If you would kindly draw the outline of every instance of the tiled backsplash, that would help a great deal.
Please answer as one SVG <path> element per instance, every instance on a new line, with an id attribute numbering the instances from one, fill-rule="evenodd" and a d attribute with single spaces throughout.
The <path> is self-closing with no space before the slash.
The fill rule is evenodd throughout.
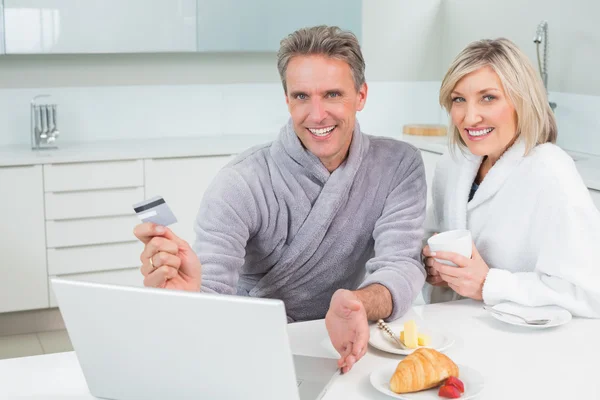
<path id="1" fill-rule="evenodd" d="M 289 117 L 282 88 L 279 83 L 266 84 L 187 85 L 155 86 L 72 87 L 44 89 L 0 89 L 0 146 L 28 144 L 30 132 L 29 102 L 36 94 L 47 93 L 53 96 L 52 102 L 58 104 L 58 126 L 61 133 L 58 143 L 65 142 L 84 142 L 121 139 L 183 137 L 206 135 L 249 134 L 276 133 Z M 440 82 L 370 82 L 366 107 L 357 115 L 363 131 L 374 135 L 399 136 L 405 123 L 447 123 L 447 116 L 437 103 Z M 559 127 L 559 144 L 566 149 L 600 155 L 600 96 L 588 96 L 563 93 L 551 93 L 549 97 L 559 105 L 556 111 Z"/>

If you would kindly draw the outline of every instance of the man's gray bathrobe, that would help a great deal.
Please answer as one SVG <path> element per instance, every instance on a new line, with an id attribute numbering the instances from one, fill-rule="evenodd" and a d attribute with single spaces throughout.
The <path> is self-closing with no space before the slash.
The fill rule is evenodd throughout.
<path id="1" fill-rule="evenodd" d="M 333 294 L 338 288 L 355 289 L 376 283 L 386 286 L 393 295 L 393 311 L 390 320 L 404 314 L 424 285 L 425 273 L 420 260 L 426 202 L 426 185 L 424 169 L 420 153 L 411 145 L 388 138 L 370 136 L 362 134 L 357 121 L 348 157 L 333 173 L 329 173 L 317 157 L 303 148 L 289 121 L 274 142 L 247 150 L 220 171 L 205 194 L 195 224 L 197 237 L 193 247 L 202 264 L 202 291 L 207 292 L 282 299 L 285 303 L 288 320 L 296 321 L 324 318 Z"/>

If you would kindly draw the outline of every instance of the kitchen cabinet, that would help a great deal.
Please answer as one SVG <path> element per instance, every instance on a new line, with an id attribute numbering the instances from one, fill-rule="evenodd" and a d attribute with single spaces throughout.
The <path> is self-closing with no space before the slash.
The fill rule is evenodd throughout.
<path id="1" fill-rule="evenodd" d="M 143 160 L 118 160 L 116 161 L 75 163 L 55 164 L 47 164 L 44 166 L 45 184 L 45 188 L 46 192 L 58 192 L 91 190 L 125 188 L 143 186 Z"/>
<path id="2" fill-rule="evenodd" d="M 111 189 L 67 192 L 49 192 L 45 194 L 46 208 L 46 218 L 50 220 L 61 220 L 82 218 L 89 217 L 98 217 L 121 216 L 132 215 L 132 205 L 144 198 L 144 188 L 142 182 L 141 186 L 135 187 Z M 139 174 L 143 176 L 141 170 Z"/>
<path id="3" fill-rule="evenodd" d="M 140 241 L 136 240 L 112 243 L 59 248 L 49 248 L 47 252 L 48 268 L 48 276 L 58 276 L 72 274 L 80 274 L 124 269 L 129 268 L 138 268 L 141 266 L 140 257 L 144 246 Z"/>
<path id="4" fill-rule="evenodd" d="M 130 286 L 143 286 L 143 277 L 139 270 L 141 263 L 139 258 L 144 246 L 133 235 L 133 229 L 139 222 L 132 209 L 132 204 L 157 195 L 164 197 L 179 221 L 170 228 L 180 237 L 192 245 L 195 239 L 194 224 L 202 197 L 217 174 L 234 155 L 133 159 L 72 163 L 60 162 L 34 166 L 0 167 L 0 210 L 8 210 L 0 227 L 0 250 L 6 260 L 0 267 L 0 313 L 54 307 L 56 303 L 48 279 L 53 277 Z M 431 207 L 433 178 L 441 153 L 421 149 L 427 184 L 427 206 Z M 590 196 L 600 210 L 600 191 L 589 189 Z M 422 299 L 418 298 L 414 304 L 422 304 Z"/>
<path id="5" fill-rule="evenodd" d="M 82 53 L 129 53 L 152 52 L 196 52 L 196 0 L 174 0 L 170 1 L 148 0 L 105 0 L 101 1 L 61 0 L 4 0 L 5 49 L 7 54 L 59 54 Z"/>
<path id="6" fill-rule="evenodd" d="M 362 0 L 331 0 L 327 1 L 307 0 L 301 2 L 294 0 L 255 0 L 251 1 L 239 0 L 221 0 L 217 2 L 212 0 L 197 0 L 197 17 L 198 51 L 228 51 L 273 52 L 279 49 L 281 39 L 296 29 L 323 24 L 328 25 L 335 25 L 355 33 L 360 39 L 361 31 Z"/>
<path id="7" fill-rule="evenodd" d="M 274 52 L 278 50 L 281 39 L 293 31 L 302 27 L 321 25 L 335 25 L 355 33 L 360 39 L 362 28 L 362 0 L 330 0 L 326 2 L 311 0 L 301 2 L 290 0 L 219 0 L 176 0 L 170 1 L 148 0 L 105 0 L 100 2 L 73 0 L 4 0 L 4 18 L 0 18 L 0 35 L 4 24 L 5 39 L 0 41 L 0 54 L 3 49 L 8 54 L 75 54 L 98 53 L 213 52 Z"/>
<path id="8" fill-rule="evenodd" d="M 216 156 L 212 157 L 200 157 L 153 159 L 145 160 L 146 199 L 156 196 L 162 196 L 178 219 L 177 223 L 170 227 L 174 233 L 192 245 L 195 239 L 194 224 L 203 195 L 219 170 L 227 164 L 234 156 Z"/>
<path id="9" fill-rule="evenodd" d="M 42 166 L 5 167 L 0 168 L 0 187 L 2 191 L 0 198 L 0 208 L 4 217 L 0 225 L 0 252 L 2 259 L 0 266 L 0 312 L 18 311 L 43 308 L 48 307 L 48 300 L 45 235 L 44 230 L 44 200 L 42 170 Z"/>
<path id="10" fill-rule="evenodd" d="M 133 210 L 132 205 L 144 199 L 144 183 L 143 160 L 122 160 L 95 162 L 44 164 L 44 187 L 47 258 L 48 264 L 46 287 L 50 294 L 50 307 L 55 307 L 56 303 L 49 278 L 57 276 L 62 278 L 123 285 L 143 286 L 143 278 L 139 270 L 141 264 L 139 258 L 144 246 L 134 237 L 133 230 L 139 221 Z"/>
<path id="11" fill-rule="evenodd" d="M 133 233 L 133 229 L 140 222 L 134 214 L 129 216 L 121 216 L 97 218 L 94 217 L 69 220 L 47 220 L 46 225 L 46 232 L 48 248 L 59 248 L 88 245 L 124 242 L 136 239 Z"/>
<path id="12" fill-rule="evenodd" d="M 0 230 L 0 250 L 6 258 L 0 269 L 3 278 L 0 282 L 0 313 L 57 306 L 49 279 L 53 277 L 132 286 L 143 286 L 143 277 L 139 270 L 141 263 L 139 258 L 144 246 L 133 236 L 133 228 L 140 223 L 132 208 L 132 204 L 156 195 L 163 195 L 180 221 L 172 227 L 175 233 L 192 244 L 195 238 L 193 227 L 202 196 L 220 169 L 234 157 L 221 156 L 69 163 L 61 163 L 22 167 L 0 167 L 0 185 L 3 189 L 0 199 L 0 210 L 9 210 Z"/>

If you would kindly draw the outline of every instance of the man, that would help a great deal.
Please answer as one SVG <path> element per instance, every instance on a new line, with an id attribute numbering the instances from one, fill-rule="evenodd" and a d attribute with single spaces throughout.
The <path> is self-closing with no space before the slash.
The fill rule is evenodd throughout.
<path id="1" fill-rule="evenodd" d="M 289 322 L 325 318 L 331 342 L 340 354 L 339 364 L 344 374 L 366 353 L 369 336 L 368 320 L 396 319 L 405 313 L 424 284 L 425 274 L 420 257 L 426 201 L 426 185 L 422 160 L 416 148 L 392 139 L 368 136 L 360 132 L 355 113 L 363 109 L 367 96 L 362 54 L 355 36 L 336 27 L 319 26 L 294 32 L 282 41 L 278 57 L 278 66 L 291 118 L 274 142 L 248 150 L 219 172 L 202 200 L 195 227 L 197 237 L 193 248 L 166 228 L 145 223 L 137 226 L 134 233 L 146 245 L 141 257 L 145 286 L 282 299 L 285 303 Z"/>

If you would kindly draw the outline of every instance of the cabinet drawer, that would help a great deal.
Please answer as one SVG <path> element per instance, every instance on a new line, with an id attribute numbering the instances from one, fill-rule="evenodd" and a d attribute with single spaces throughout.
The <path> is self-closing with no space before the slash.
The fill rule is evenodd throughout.
<path id="1" fill-rule="evenodd" d="M 81 190 L 115 188 L 143 186 L 143 160 L 129 160 L 127 161 L 118 161 L 87 163 L 61 164 L 52 164 L 44 165 L 44 180 L 46 192 L 74 191 Z"/>
<path id="2" fill-rule="evenodd" d="M 139 270 L 139 268 L 130 268 L 121 270 L 94 272 L 89 273 L 65 275 L 61 275 L 58 277 L 65 279 L 70 279 L 80 281 L 126 286 L 143 287 L 143 276 Z M 50 307 L 57 307 L 57 303 L 50 280 L 48 280 L 50 296 Z"/>
<path id="3" fill-rule="evenodd" d="M 110 243 L 115 243 L 136 240 L 133 231 L 134 227 L 141 222 L 136 216 L 124 216 L 122 217 L 109 217 L 89 219 L 47 221 L 46 225 L 47 239 L 47 247 L 63 247 Z"/>
<path id="4" fill-rule="evenodd" d="M 51 248 L 47 250 L 48 264 L 48 275 L 58 275 L 90 272 L 137 267 L 141 267 L 140 256 L 144 247 L 142 243 L 138 241 L 131 242 L 64 248 Z"/>
<path id="5" fill-rule="evenodd" d="M 130 188 L 76 192 L 49 192 L 45 194 L 46 214 L 46 220 L 55 220 L 107 216 L 134 215 L 132 205 L 144 199 L 144 187 Z"/>

